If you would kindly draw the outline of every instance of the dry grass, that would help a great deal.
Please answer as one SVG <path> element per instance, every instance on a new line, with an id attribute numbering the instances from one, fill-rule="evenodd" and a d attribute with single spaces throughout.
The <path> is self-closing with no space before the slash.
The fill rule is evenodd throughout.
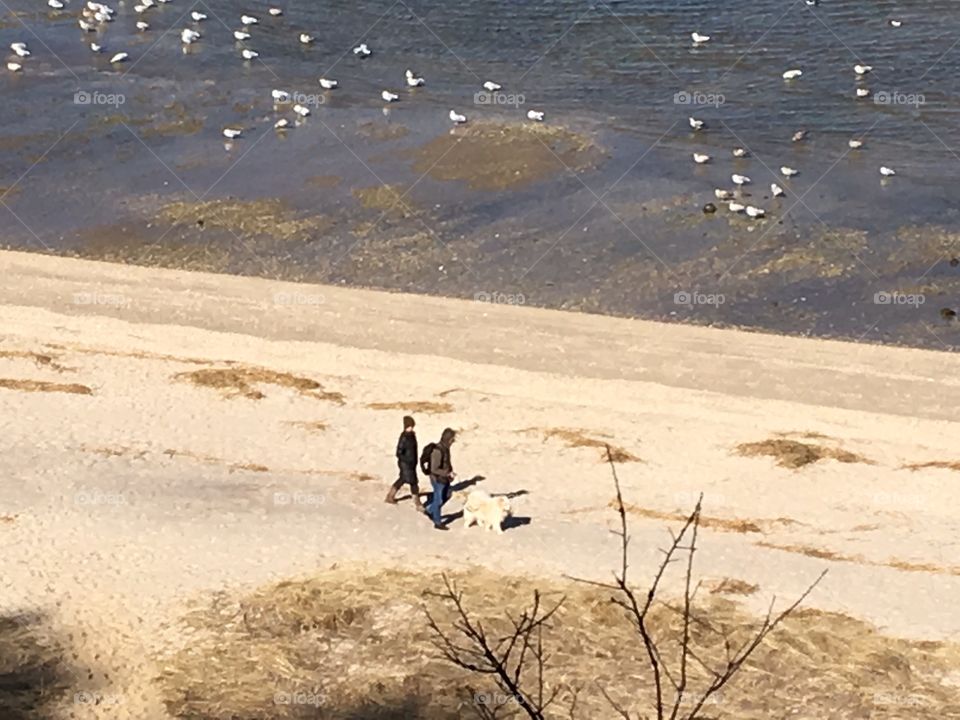
<path id="1" fill-rule="evenodd" d="M 365 407 L 375 410 L 388 410 L 401 411 L 411 413 L 434 414 L 442 414 L 454 412 L 454 406 L 449 403 L 445 403 L 425 401 L 408 401 L 406 402 L 380 402 L 368 403 Z"/>
<path id="2" fill-rule="evenodd" d="M 328 423 L 321 421 L 287 421 L 285 424 L 293 427 L 297 427 L 312 432 L 322 432 L 328 429 Z"/>
<path id="3" fill-rule="evenodd" d="M 774 458 L 781 467 L 796 469 L 827 459 L 832 459 L 844 463 L 864 463 L 871 464 L 869 460 L 860 455 L 840 449 L 783 438 L 778 438 L 757 442 L 740 444 L 735 448 L 738 454 L 748 457 L 757 457 L 761 456 Z"/>
<path id="4" fill-rule="evenodd" d="M 544 442 L 553 439 L 564 442 L 568 448 L 590 448 L 599 450 L 598 457 L 599 461 L 606 462 L 607 458 L 606 448 L 609 446 L 613 461 L 617 463 L 636 462 L 641 462 L 641 459 L 624 448 L 614 444 L 604 436 L 596 437 L 586 434 L 591 431 L 566 428 L 530 428 L 518 431 L 522 433 L 533 433 L 541 435 Z"/>
<path id="5" fill-rule="evenodd" d="M 256 400 L 266 397 L 257 386 L 272 385 L 295 390 L 302 395 L 343 405 L 345 401 L 343 395 L 338 392 L 325 391 L 321 383 L 309 378 L 258 367 L 240 365 L 226 368 L 206 368 L 176 374 L 173 379 L 192 383 L 197 386 L 219 390 L 225 397 L 243 397 Z"/>
<path id="6" fill-rule="evenodd" d="M 128 447 L 109 447 L 80 445 L 79 450 L 105 457 L 131 457 L 135 459 L 144 459 L 150 452 L 144 449 L 138 450 Z"/>
<path id="7" fill-rule="evenodd" d="M 902 466 L 906 469 L 913 471 L 930 468 L 937 469 L 944 469 L 956 471 L 960 471 L 960 461 L 929 461 L 931 462 L 917 463 Z"/>
<path id="8" fill-rule="evenodd" d="M 50 354 L 37 353 L 32 351 L 12 350 L 0 350 L 0 358 L 5 359 L 24 359 L 31 360 L 39 367 L 45 367 L 59 372 L 63 372 L 71 369 L 56 362 L 57 358 Z"/>
<path id="9" fill-rule="evenodd" d="M 832 550 L 805 545 L 785 545 L 761 541 L 756 543 L 758 546 L 830 561 L 850 563 L 865 566 L 892 568 L 909 572 L 925 572 L 949 575 L 960 576 L 960 566 L 943 566 L 926 563 L 919 563 L 895 558 L 885 561 L 872 560 L 861 555 L 852 555 L 840 553 Z"/>
<path id="10" fill-rule="evenodd" d="M 759 586 L 739 579 L 729 578 L 724 578 L 720 580 L 706 584 L 712 594 L 738 595 L 745 596 L 754 594 L 759 590 Z"/>
<path id="11" fill-rule="evenodd" d="M 760 533 L 764 532 L 759 522 L 774 523 L 778 521 L 758 521 L 739 519 L 729 519 L 710 517 L 701 515 L 700 522 L 701 527 L 727 532 L 744 533 Z M 688 518 L 689 514 L 660 511 L 625 503 L 625 508 L 629 514 L 650 519 L 684 522 Z M 617 502 L 615 498 L 608 503 L 609 508 L 617 509 Z"/>
<path id="12" fill-rule="evenodd" d="M 69 351 L 82 354 L 142 359 L 159 360 L 179 362 L 187 364 L 211 365 L 214 361 L 202 359 L 182 357 L 143 351 L 123 351 L 107 350 L 77 346 L 67 346 L 51 343 L 44 343 L 44 347 Z"/>
<path id="13" fill-rule="evenodd" d="M 191 641 L 160 661 L 159 687 L 174 718 L 197 720 L 301 720 L 321 717 L 330 720 L 447 720 L 471 716 L 469 686 L 489 692 L 488 678 L 470 676 L 436 657 L 422 611 L 427 605 L 442 626 L 448 626 L 453 616 L 427 593 L 440 588 L 438 577 L 395 570 L 376 571 L 350 566 L 331 569 L 313 578 L 270 585 L 241 596 L 218 594 L 182 618 Z M 883 636 L 873 627 L 842 615 L 806 610 L 790 618 L 761 647 L 707 715 L 742 720 L 778 718 L 870 718 L 874 720 L 902 720 L 906 712 L 888 701 L 893 695 L 914 695 L 920 702 L 908 710 L 911 720 L 940 720 L 960 712 L 957 692 L 939 681 L 960 667 L 960 647 L 943 643 L 917 643 Z M 621 610 L 610 604 L 608 591 L 576 583 L 536 581 L 475 570 L 454 576 L 469 609 L 493 637 L 505 629 L 504 613 L 526 607 L 535 586 L 550 599 L 567 598 L 543 637 L 551 657 L 546 679 L 581 688 L 578 718 L 608 718 L 614 716 L 597 689 L 603 687 L 637 716 L 650 713 L 652 689 L 643 650 Z M 730 600 L 715 593 L 699 600 L 694 611 L 738 646 L 758 622 Z M 674 639 L 681 633 L 680 615 L 665 606 L 656 606 L 651 625 L 669 659 L 675 656 Z M 721 660 L 724 650 L 719 634 L 695 622 L 692 641 L 698 657 L 711 664 Z M 323 708 L 273 703 L 275 695 L 301 692 L 322 699 Z M 698 666 L 691 666 L 696 682 L 704 678 Z M 549 717 L 567 717 L 560 706 Z"/>
<path id="14" fill-rule="evenodd" d="M 47 619 L 41 616 L 20 614 L 16 615 L 0 615 L 0 716 L 5 720 L 52 720 L 56 715 L 54 709 L 60 699 L 67 695 L 69 689 L 69 679 L 64 664 L 66 653 L 62 644 L 51 631 Z"/>
<path id="15" fill-rule="evenodd" d="M 202 224 L 204 228 L 222 229 L 242 238 L 259 238 L 268 237 L 274 240 L 285 241 L 308 239 L 321 234 L 331 227 L 333 221 L 322 215 L 308 216 L 291 209 L 282 200 L 272 199 L 242 200 L 215 199 L 217 200 L 175 202 L 164 205 L 157 215 L 157 220 L 164 224 L 196 226 Z"/>
<path id="16" fill-rule="evenodd" d="M 10 524 L 16 521 L 17 515 L 5 514 L 0 514 L 0 523 L 5 524 Z"/>
<path id="17" fill-rule="evenodd" d="M 407 191 L 400 185 L 379 185 L 365 188 L 355 188 L 352 192 L 354 196 L 361 204 L 365 208 L 392 214 L 402 218 L 418 215 L 420 211 L 411 198 L 404 195 Z"/>
<path id="18" fill-rule="evenodd" d="M 85 395 L 93 395 L 92 389 L 85 385 L 74 383 L 67 384 L 33 380 L 26 380 L 8 379 L 0 378 L 0 388 L 28 392 L 63 393 Z"/>

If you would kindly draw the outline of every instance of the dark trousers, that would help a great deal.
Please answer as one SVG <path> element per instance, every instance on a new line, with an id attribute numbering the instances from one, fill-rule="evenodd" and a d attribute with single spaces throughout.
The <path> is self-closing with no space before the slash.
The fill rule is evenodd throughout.
<path id="1" fill-rule="evenodd" d="M 393 488 L 398 491 L 404 484 L 409 484 L 411 493 L 417 502 L 419 499 L 419 485 L 416 466 L 398 463 L 399 473 L 398 479 L 393 484 Z"/>

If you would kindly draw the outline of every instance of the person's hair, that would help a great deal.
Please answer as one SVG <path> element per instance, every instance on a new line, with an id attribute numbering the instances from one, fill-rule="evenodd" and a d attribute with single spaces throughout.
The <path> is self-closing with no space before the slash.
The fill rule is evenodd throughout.
<path id="1" fill-rule="evenodd" d="M 456 431 L 450 428 L 447 428 L 443 430 L 441 438 L 441 442 L 448 442 L 452 440 L 456 437 Z"/>
<path id="2" fill-rule="evenodd" d="M 404 429 L 414 428 L 416 424 L 414 418 L 411 416 L 403 416 L 403 425 Z"/>

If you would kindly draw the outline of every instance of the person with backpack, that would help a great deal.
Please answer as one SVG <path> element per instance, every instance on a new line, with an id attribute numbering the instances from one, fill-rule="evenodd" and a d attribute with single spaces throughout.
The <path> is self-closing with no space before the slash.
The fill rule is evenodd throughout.
<path id="1" fill-rule="evenodd" d="M 412 416 L 403 416 L 403 430 L 399 437 L 396 449 L 396 455 L 399 471 L 398 479 L 393 483 L 388 491 L 385 502 L 389 504 L 396 504 L 396 494 L 404 484 L 409 484 L 416 511 L 422 511 L 423 507 L 419 495 L 419 486 L 417 472 L 418 444 L 415 432 L 415 422 Z"/>
<path id="2" fill-rule="evenodd" d="M 451 482 L 457 477 L 452 468 L 450 448 L 454 442 L 456 434 L 454 430 L 447 428 L 443 431 L 440 442 L 427 444 L 421 457 L 421 467 L 430 477 L 433 494 L 428 510 L 436 530 L 449 530 L 442 522 L 441 510 L 444 503 L 449 499 L 451 492 Z"/>

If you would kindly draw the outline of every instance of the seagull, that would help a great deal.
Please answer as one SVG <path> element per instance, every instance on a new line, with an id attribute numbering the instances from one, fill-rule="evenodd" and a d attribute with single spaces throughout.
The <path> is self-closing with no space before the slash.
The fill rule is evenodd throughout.
<path id="1" fill-rule="evenodd" d="M 454 110 L 452 108 L 449 112 L 449 118 L 453 123 L 457 124 L 461 124 L 466 122 L 467 120 L 466 116 L 458 113 Z"/>
<path id="2" fill-rule="evenodd" d="M 65 7 L 64 3 L 59 0 L 48 0 L 48 6 L 54 9 L 62 9 Z"/>
<path id="3" fill-rule="evenodd" d="M 863 145 L 863 141 L 855 139 L 852 139 L 847 142 L 850 149 L 860 149 Z"/>
<path id="4" fill-rule="evenodd" d="M 274 128 L 280 130 L 285 129 L 289 127 L 289 120 L 285 119 L 286 118 L 278 119 L 274 125 Z"/>
<path id="5" fill-rule="evenodd" d="M 782 74 L 783 79 L 788 81 L 793 80 L 802 76 L 803 71 L 799 69 L 791 69 L 786 71 Z"/>
<path id="6" fill-rule="evenodd" d="M 527 118 L 532 121 L 543 122 L 544 118 L 544 112 L 531 109 L 526 114 Z"/>
<path id="7" fill-rule="evenodd" d="M 780 169 L 781 174 L 785 177 L 789 178 L 797 175 L 800 173 L 796 169 L 786 166 L 782 166 Z"/>
<path id="8" fill-rule="evenodd" d="M 282 90 L 276 89 L 271 90 L 271 96 L 276 103 L 284 103 L 290 101 L 290 96 L 289 92 Z"/>
<path id="9" fill-rule="evenodd" d="M 238 30 L 233 32 L 233 35 L 236 40 L 241 41 L 248 39 L 251 37 L 249 33 L 242 31 Z"/>
<path id="10" fill-rule="evenodd" d="M 698 164 L 704 164 L 708 163 L 711 159 L 709 155 L 694 152 L 692 156 L 695 163 Z"/>
<path id="11" fill-rule="evenodd" d="M 742 186 L 751 183 L 752 181 L 748 176 L 736 174 L 734 174 L 730 177 L 733 183 L 738 186 Z"/>
<path id="12" fill-rule="evenodd" d="M 207 15 L 194 10 L 191 14 L 191 18 L 196 22 L 201 22 L 207 20 Z"/>
<path id="13" fill-rule="evenodd" d="M 225 128 L 222 132 L 223 136 L 229 139 L 234 139 L 240 137 L 242 133 L 242 129 L 232 128 Z"/>
<path id="14" fill-rule="evenodd" d="M 412 70 L 407 69 L 405 74 L 406 76 L 406 84 L 410 87 L 416 87 L 424 85 L 424 78 L 415 76 Z"/>
<path id="15" fill-rule="evenodd" d="M 728 203 L 728 208 L 731 212 L 735 213 L 739 213 L 744 211 L 746 206 L 742 204 L 737 202 L 732 201 Z"/>
<path id="16" fill-rule="evenodd" d="M 689 117 L 689 124 L 692 129 L 696 130 L 700 130 L 704 128 L 705 124 L 703 120 L 698 120 L 692 117 Z"/>
<path id="17" fill-rule="evenodd" d="M 93 24 L 86 21 L 82 18 L 78 18 L 78 24 L 81 29 L 87 32 L 92 32 L 96 30 L 96 28 Z"/>
<path id="18" fill-rule="evenodd" d="M 149 25 L 147 22 L 143 21 L 139 21 L 136 23 L 136 27 L 139 31 L 143 32 L 149 29 Z"/>
<path id="19" fill-rule="evenodd" d="M 901 20 L 893 19 L 892 18 L 889 22 L 890 26 L 897 28 L 901 27 L 903 23 L 902 22 Z"/>
<path id="20" fill-rule="evenodd" d="M 7 63 L 7 69 L 13 72 L 18 72 L 22 70 L 22 64 L 12 61 Z"/>
<path id="21" fill-rule="evenodd" d="M 322 88 L 327 90 L 334 89 L 338 87 L 338 81 L 336 80 L 322 77 L 318 80 Z"/>
<path id="22" fill-rule="evenodd" d="M 181 40 L 183 44 L 190 44 L 201 38 L 203 36 L 197 31 L 193 30 L 189 28 L 184 28 L 181 33 Z"/>
<path id="23" fill-rule="evenodd" d="M 785 193 L 784 189 L 777 184 L 773 182 L 770 187 L 773 197 L 779 197 L 784 195 Z"/>
<path id="24" fill-rule="evenodd" d="M 277 7 L 272 7 L 268 9 L 268 13 L 272 16 L 276 17 L 282 15 L 283 13 L 282 9 Z"/>
<path id="25" fill-rule="evenodd" d="M 723 189 L 714 189 L 714 194 L 717 199 L 724 200 L 728 200 L 734 196 L 730 191 Z"/>
<path id="26" fill-rule="evenodd" d="M 362 57 L 369 57 L 372 53 L 366 43 L 362 43 L 352 49 L 353 54 Z"/>
<path id="27" fill-rule="evenodd" d="M 745 157 L 749 154 L 747 150 L 740 147 L 738 147 L 733 149 L 732 153 L 734 157 L 741 158 Z"/>
<path id="28" fill-rule="evenodd" d="M 125 62 L 129 57 L 128 53 L 124 52 L 120 52 L 111 57 L 109 62 L 112 64 Z"/>
<path id="29" fill-rule="evenodd" d="M 241 23 L 246 26 L 257 24 L 260 22 L 255 16 L 241 15 Z"/>
<path id="30" fill-rule="evenodd" d="M 808 134 L 806 130 L 799 130 L 793 134 L 792 138 L 792 142 L 799 142 L 805 139 Z"/>
<path id="31" fill-rule="evenodd" d="M 805 4 L 808 6 L 818 6 L 819 4 L 819 0 L 805 0 Z"/>
<path id="32" fill-rule="evenodd" d="M 856 96 L 859 98 L 865 98 L 870 95 L 870 91 L 868 88 L 858 87 L 856 90 Z"/>
<path id="33" fill-rule="evenodd" d="M 489 92 L 494 92 L 500 90 L 503 86 L 495 82 L 490 81 L 486 81 L 482 84 L 484 89 Z"/>
<path id="34" fill-rule="evenodd" d="M 302 117 L 306 117 L 310 115 L 310 109 L 300 104 L 296 104 L 293 108 L 294 112 L 298 114 L 298 115 Z"/>
<path id="35" fill-rule="evenodd" d="M 90 50 L 95 53 L 99 53 L 102 52 L 102 46 L 92 41 L 89 45 Z"/>
<path id="36" fill-rule="evenodd" d="M 858 64 L 853 67 L 855 73 L 860 76 L 865 75 L 873 70 L 872 66 Z"/>
<path id="37" fill-rule="evenodd" d="M 753 206 L 747 206 L 745 209 L 747 215 L 752 218 L 761 218 L 765 216 L 765 212 L 763 209 Z"/>
<path id="38" fill-rule="evenodd" d="M 22 42 L 15 42 L 10 45 L 11 50 L 19 57 L 23 58 L 31 55 L 30 51 L 27 48 L 26 43 Z"/>
<path id="39" fill-rule="evenodd" d="M 884 166 L 880 166 L 880 174 L 884 176 L 884 177 L 888 177 L 896 175 L 896 171 L 894 169 Z"/>
<path id="40" fill-rule="evenodd" d="M 710 41 L 711 37 L 706 35 L 703 35 L 695 31 L 691 33 L 691 38 L 695 44 L 701 44 L 706 43 Z"/>
<path id="41" fill-rule="evenodd" d="M 383 90 L 381 93 L 381 96 L 384 101 L 389 103 L 398 100 L 399 96 L 396 94 L 387 90 Z"/>
<path id="42" fill-rule="evenodd" d="M 299 42 L 306 45 L 311 43 L 314 41 L 314 37 L 306 33 L 301 33 L 299 36 Z"/>
<path id="43" fill-rule="evenodd" d="M 243 59 L 248 61 L 253 59 L 259 57 L 259 53 L 253 50 L 247 49 L 243 49 L 241 52 Z"/>

